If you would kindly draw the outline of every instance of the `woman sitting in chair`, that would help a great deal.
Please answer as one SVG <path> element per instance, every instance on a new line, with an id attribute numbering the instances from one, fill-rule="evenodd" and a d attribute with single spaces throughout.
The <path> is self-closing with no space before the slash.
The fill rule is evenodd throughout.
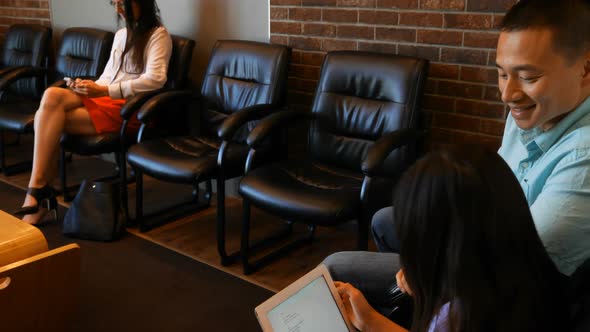
<path id="1" fill-rule="evenodd" d="M 411 331 L 428 332 L 487 332 L 560 331 L 566 321 L 565 289 L 566 279 L 559 272 L 545 250 L 536 231 L 523 191 L 507 164 L 495 153 L 471 147 L 467 149 L 453 148 L 447 151 L 431 153 L 411 167 L 401 179 L 394 195 L 394 214 L 400 238 L 400 262 L 402 268 L 397 276 L 398 287 L 413 297 L 414 309 Z M 350 284 L 337 282 L 337 288 L 353 324 L 362 331 L 407 331 L 372 308 L 361 292 Z"/>
<path id="2" fill-rule="evenodd" d="M 140 92 L 150 91 L 163 87 L 167 79 L 167 72 L 172 50 L 172 39 L 161 22 L 157 5 L 155 0 L 116 0 L 111 2 L 120 18 L 124 19 L 126 27 L 118 31 L 115 35 L 110 57 L 103 73 L 97 81 L 75 79 L 68 82 L 68 88 L 49 87 L 44 93 L 38 110 L 35 115 L 34 127 L 35 133 L 33 167 L 23 208 L 15 213 L 24 216 L 23 221 L 32 224 L 40 224 L 49 210 L 58 211 L 54 192 L 50 184 L 56 173 L 57 162 L 56 158 L 61 134 L 66 133 L 80 135 L 90 135 L 99 133 L 119 131 L 123 121 L 120 115 L 120 111 L 126 99 Z M 139 122 L 134 116 L 128 123 L 128 129 L 135 130 L 139 129 Z M 46 203 L 48 209 L 42 208 Z"/>

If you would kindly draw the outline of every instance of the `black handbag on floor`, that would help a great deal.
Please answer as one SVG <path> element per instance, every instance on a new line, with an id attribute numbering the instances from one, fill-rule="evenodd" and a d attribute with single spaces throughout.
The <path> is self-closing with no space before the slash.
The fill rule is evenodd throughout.
<path id="1" fill-rule="evenodd" d="M 106 181 L 92 181 L 84 180 L 78 192 L 64 218 L 63 229 L 63 234 L 67 236 L 82 239 L 104 241 L 110 241 L 118 239 L 124 231 L 123 225 L 124 221 L 124 216 L 121 208 L 120 181 L 116 180 Z"/>

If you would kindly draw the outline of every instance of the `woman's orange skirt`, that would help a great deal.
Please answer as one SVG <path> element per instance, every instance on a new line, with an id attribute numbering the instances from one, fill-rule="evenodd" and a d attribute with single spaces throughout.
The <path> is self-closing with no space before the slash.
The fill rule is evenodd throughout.
<path id="1" fill-rule="evenodd" d="M 126 101 L 125 99 L 113 99 L 108 96 L 103 97 L 92 98 L 84 97 L 82 99 L 83 103 L 89 114 L 97 133 L 118 132 L 123 122 L 120 112 L 122 107 Z M 138 130 L 141 124 L 135 115 L 129 120 L 127 129 L 132 132 Z"/>

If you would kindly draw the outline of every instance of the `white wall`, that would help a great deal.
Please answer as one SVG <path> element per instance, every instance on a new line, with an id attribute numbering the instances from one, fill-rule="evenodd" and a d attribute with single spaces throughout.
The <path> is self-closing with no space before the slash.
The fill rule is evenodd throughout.
<path id="1" fill-rule="evenodd" d="M 157 0 L 161 11 L 162 19 L 164 24 L 172 34 L 194 39 L 197 44 L 191 70 L 191 77 L 193 81 L 199 84 L 212 46 L 217 39 L 241 39 L 263 41 L 269 41 L 269 0 Z M 116 16 L 108 0 L 51 0 L 51 6 L 53 26 L 57 37 L 66 28 L 75 26 L 100 28 L 113 31 L 117 30 Z"/>

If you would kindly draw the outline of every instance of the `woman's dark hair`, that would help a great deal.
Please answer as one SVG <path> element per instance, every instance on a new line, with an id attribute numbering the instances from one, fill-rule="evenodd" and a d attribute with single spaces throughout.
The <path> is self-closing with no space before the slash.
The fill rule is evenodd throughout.
<path id="1" fill-rule="evenodd" d="M 394 218 L 400 242 L 400 258 L 407 283 L 412 290 L 415 304 L 412 331 L 427 332 L 431 320 L 445 303 L 450 303 L 449 315 L 450 331 L 457 332 L 475 331 L 480 332 L 555 331 L 564 320 L 561 312 L 564 302 L 560 300 L 565 291 L 564 276 L 560 274 L 546 252 L 537 232 L 524 194 L 516 178 L 504 160 L 495 153 L 476 147 L 450 147 L 444 150 L 430 153 L 411 167 L 400 180 L 394 194 Z"/>
<path id="2" fill-rule="evenodd" d="M 160 12 L 155 0 L 124 0 L 125 20 L 127 31 L 127 36 L 125 48 L 122 57 L 123 60 L 128 53 L 130 56 L 131 62 L 134 72 L 143 72 L 144 66 L 144 61 L 145 49 L 151 35 L 154 30 L 162 25 L 160 17 Z M 134 17 L 132 7 L 132 2 L 136 3 L 140 9 L 140 13 L 139 17 Z"/>

